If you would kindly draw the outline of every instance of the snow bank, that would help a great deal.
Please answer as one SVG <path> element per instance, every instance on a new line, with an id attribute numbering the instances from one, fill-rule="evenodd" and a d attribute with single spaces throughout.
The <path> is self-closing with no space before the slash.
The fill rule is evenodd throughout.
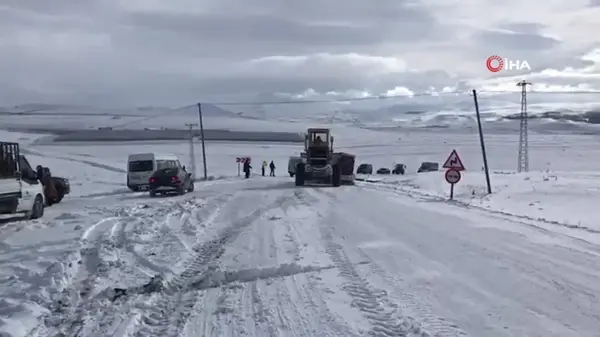
<path id="1" fill-rule="evenodd" d="M 493 193 L 488 196 L 484 172 L 469 172 L 462 173 L 462 179 L 455 187 L 455 199 L 470 205 L 533 219 L 587 229 L 593 231 L 600 231 L 600 225 L 597 220 L 600 216 L 600 209 L 596 206 L 600 198 L 600 173 L 594 172 L 564 172 L 542 171 L 525 173 L 503 172 L 493 172 L 490 177 Z M 431 172 L 401 177 L 391 176 L 377 176 L 373 183 L 392 187 L 401 191 L 418 195 L 448 198 L 450 189 L 444 178 L 444 172 Z"/>
<path id="2" fill-rule="evenodd" d="M 58 151 L 30 150 L 26 147 L 21 150 L 26 156 L 30 164 L 34 167 L 38 165 L 49 167 L 51 172 L 55 176 L 69 179 L 71 187 L 71 192 L 65 199 L 76 197 L 95 195 L 107 195 L 118 191 L 123 192 L 127 190 L 126 185 L 126 178 L 125 163 L 105 161 L 101 158 L 93 157 L 85 154 L 75 155 Z"/>
<path id="3" fill-rule="evenodd" d="M 10 231 L 11 227 L 4 228 L 0 236 L 0 292 L 3 296 L 0 300 L 0 335 L 14 337 L 27 335 L 38 323 L 38 317 L 47 314 L 58 296 L 68 289 L 71 280 L 75 275 L 80 257 L 76 249 L 78 235 L 77 218 L 83 219 L 87 218 L 88 214 L 67 213 L 57 217 L 54 224 L 50 225 L 42 219 L 27 223 L 27 226 L 19 226 L 15 231 Z"/>

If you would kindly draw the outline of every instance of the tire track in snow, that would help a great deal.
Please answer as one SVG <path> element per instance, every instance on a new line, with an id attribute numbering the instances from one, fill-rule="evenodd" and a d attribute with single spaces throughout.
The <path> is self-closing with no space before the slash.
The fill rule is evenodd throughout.
<path id="1" fill-rule="evenodd" d="M 346 281 L 343 290 L 347 292 L 353 299 L 352 305 L 358 308 L 372 325 L 372 329 L 367 333 L 371 336 L 384 337 L 413 336 L 430 337 L 430 334 L 422 329 L 420 324 L 412 318 L 397 314 L 398 306 L 390 302 L 385 291 L 374 289 L 367 280 L 359 275 L 354 266 L 344 251 L 342 246 L 334 242 L 333 234 L 327 229 L 323 227 L 321 234 L 325 242 L 326 251 L 338 269 L 340 274 Z"/>
<path id="2" fill-rule="evenodd" d="M 349 326 L 336 315 L 331 312 L 322 296 L 323 288 L 312 275 L 305 275 L 301 275 L 302 279 L 305 283 L 300 282 L 298 277 L 291 278 L 289 281 L 295 285 L 291 288 L 295 290 L 294 294 L 290 294 L 290 303 L 301 301 L 317 312 L 316 322 L 313 321 L 315 317 L 310 317 L 298 312 L 306 327 L 312 327 L 312 333 L 307 336 L 313 336 L 315 331 L 319 331 L 320 336 L 344 336 L 348 337 L 356 335 Z M 294 261 L 302 261 L 301 250 L 303 246 L 299 228 L 304 227 L 306 225 L 303 221 L 294 219 L 289 213 L 289 208 L 301 206 L 306 207 L 305 202 L 302 202 L 301 194 L 294 190 L 296 198 L 295 204 L 283 209 L 286 232 L 287 246 L 291 246 L 287 252 L 292 255 Z M 304 212 L 310 209 L 303 209 Z"/>
<path id="3" fill-rule="evenodd" d="M 171 337 L 178 337 L 199 298 L 201 291 L 188 289 L 194 281 L 208 279 L 216 267 L 210 264 L 216 262 L 225 250 L 225 245 L 234 240 L 244 229 L 262 216 L 265 212 L 281 206 L 290 197 L 283 196 L 275 199 L 275 201 L 264 207 L 258 208 L 248 215 L 235 220 L 221 231 L 214 239 L 199 244 L 194 247 L 195 255 L 186 263 L 187 267 L 183 272 L 173 277 L 165 286 L 165 291 L 159 293 L 150 312 L 144 314 L 141 321 L 141 325 L 135 336 L 140 337 L 152 336 Z M 221 208 L 214 213 L 212 218 L 215 219 L 220 213 Z"/>
<path id="4" fill-rule="evenodd" d="M 177 202 L 165 208 L 164 213 L 165 221 L 177 218 L 182 222 L 174 226 L 170 221 L 167 225 L 169 231 L 165 233 L 154 232 L 151 241 L 164 239 L 168 237 L 179 242 L 183 248 L 191 252 L 189 246 L 180 235 L 192 237 L 196 243 L 202 240 L 206 223 L 201 224 L 200 228 L 193 224 L 194 220 L 199 223 L 202 219 L 210 224 L 219 214 L 220 208 L 232 198 L 234 194 L 221 194 L 198 201 L 194 198 Z M 118 323 L 113 325 L 109 336 L 124 336 L 153 335 L 153 330 L 149 327 L 161 323 L 162 317 L 156 313 L 156 306 L 152 302 L 156 297 L 140 295 L 121 305 L 120 313 L 127 313 L 127 315 L 121 315 Z M 184 293 L 179 303 L 183 307 L 188 308 L 194 305 L 198 298 L 192 292 Z M 182 312 L 180 308 L 172 308 L 166 314 Z M 157 253 L 154 246 L 150 253 L 161 255 L 161 249 Z M 160 286 L 160 283 L 151 283 L 156 286 Z M 161 276 L 169 274 L 162 272 Z M 164 280 L 159 276 L 158 281 Z M 179 317 L 180 321 L 186 317 Z M 147 226 L 152 224 L 141 224 Z"/>
<path id="5" fill-rule="evenodd" d="M 386 297 L 393 300 L 405 308 L 411 313 L 415 313 L 417 317 L 415 318 L 404 315 L 402 319 L 407 321 L 416 326 L 423 325 L 423 336 L 450 337 L 467 336 L 466 332 L 462 330 L 455 324 L 440 317 L 433 315 L 431 307 L 424 304 L 412 294 L 402 291 L 402 285 L 398 278 L 392 276 L 382 268 L 367 254 L 359 248 L 355 249 L 360 255 L 368 261 L 369 268 L 385 282 L 391 286 L 391 294 L 387 293 Z M 339 194 L 331 193 L 330 190 L 323 189 L 316 191 L 328 196 L 331 200 L 336 202 L 341 200 Z M 329 238 L 333 238 L 333 233 L 331 229 L 326 234 Z"/>
<path id="6" fill-rule="evenodd" d="M 106 275 L 112 268 L 111 263 L 103 260 L 101 254 L 108 252 L 118 252 L 122 249 L 150 271 L 163 270 L 135 251 L 133 244 L 126 236 L 127 227 L 133 225 L 140 228 L 148 228 L 150 220 L 156 221 L 167 216 L 173 212 L 182 212 L 178 209 L 173 210 L 168 204 L 157 204 L 157 208 L 149 208 L 145 205 L 136 205 L 132 207 L 121 207 L 116 210 L 112 209 L 104 209 L 103 213 L 113 212 L 113 216 L 103 219 L 90 227 L 82 234 L 81 241 L 79 267 L 69 291 L 65 291 L 56 302 L 49 316 L 43 319 L 43 326 L 36 330 L 31 336 L 82 336 L 89 335 L 90 330 L 109 328 L 123 310 L 119 311 L 119 307 L 128 303 L 114 303 L 108 300 L 114 295 L 111 289 L 95 289 L 96 282 Z M 92 312 L 99 313 L 93 319 L 89 317 Z M 130 267 L 137 267 L 135 262 Z M 131 309 L 127 305 L 127 312 Z"/>
<path id="7" fill-rule="evenodd" d="M 301 260 L 301 252 L 303 240 L 312 240 L 313 236 L 299 237 L 297 226 L 305 226 L 299 218 L 294 220 L 294 214 L 306 212 L 305 206 L 299 212 L 287 213 L 292 207 L 295 211 L 299 203 L 297 199 L 293 198 L 252 224 L 252 229 L 245 231 L 235 242 L 236 248 L 245 247 L 228 257 L 235 261 L 233 268 L 241 270 L 232 272 L 221 269 L 221 272 L 229 276 L 225 286 L 207 289 L 193 310 L 195 314 L 191 316 L 185 330 L 185 336 L 236 336 L 240 335 L 276 337 L 285 335 L 300 337 L 321 336 L 325 337 L 340 336 L 348 337 L 357 335 L 330 311 L 322 297 L 323 287 L 315 280 L 321 267 L 301 266 L 295 263 Z M 333 266 L 327 266 L 322 269 L 329 269 Z"/>
<path id="8" fill-rule="evenodd" d="M 319 228 L 326 252 L 339 271 L 339 275 L 345 280 L 343 289 L 353 300 L 352 305 L 357 308 L 372 325 L 372 329 L 367 334 L 371 336 L 384 337 L 432 337 L 430 333 L 422 328 L 420 323 L 411 317 L 403 315 L 396 304 L 390 301 L 387 292 L 375 288 L 364 278 L 360 276 L 352 262 L 347 255 L 342 245 L 335 242 L 334 229 L 329 223 L 340 219 L 331 219 L 320 214 L 324 221 L 323 225 Z M 338 199 L 338 195 L 325 189 L 310 190 L 310 195 L 304 195 L 303 199 L 307 202 L 312 199 L 318 204 L 331 203 L 330 207 L 336 207 L 333 203 Z"/>
<path id="9" fill-rule="evenodd" d="M 455 337 L 468 336 L 468 334 L 455 324 L 440 317 L 431 314 L 432 310 L 429 306 L 425 306 L 412 294 L 402 291 L 401 281 L 396 277 L 390 275 L 369 256 L 361 250 L 358 249 L 361 256 L 370 261 L 369 268 L 385 282 L 391 286 L 391 297 L 396 298 L 398 302 L 402 303 L 402 307 L 408 309 L 411 313 L 415 314 L 417 319 L 422 322 L 424 326 L 431 335 L 437 337 Z"/>
<path id="10" fill-rule="evenodd" d="M 43 330 L 50 335 L 47 330 L 56 330 L 56 336 L 79 336 L 84 326 L 84 318 L 87 314 L 89 308 L 85 304 L 93 298 L 94 281 L 106 270 L 100 270 L 100 251 L 102 248 L 102 242 L 107 232 L 113 228 L 120 218 L 117 216 L 103 219 L 88 228 L 83 234 L 81 238 L 81 247 L 78 252 L 79 258 L 77 272 L 74 279 L 72 289 L 63 292 L 58 300 L 56 300 L 49 316 L 43 318 L 46 329 L 38 329 L 38 336 L 44 336 L 39 334 Z"/>

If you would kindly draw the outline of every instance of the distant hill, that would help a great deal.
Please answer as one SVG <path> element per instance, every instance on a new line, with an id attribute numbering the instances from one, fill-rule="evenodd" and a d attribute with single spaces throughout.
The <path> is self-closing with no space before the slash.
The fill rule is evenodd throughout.
<path id="1" fill-rule="evenodd" d="M 202 110 L 203 116 L 210 117 L 241 117 L 239 114 L 226 110 L 214 105 L 210 104 L 202 104 Z M 172 113 L 194 114 L 198 114 L 198 109 L 197 105 L 188 106 L 174 109 L 172 109 Z"/>
<path id="2" fill-rule="evenodd" d="M 7 107 L 0 107 L 0 115 L 26 115 L 33 116 L 37 115 L 58 116 L 74 116 L 97 115 L 129 117 L 146 117 L 154 115 L 171 114 L 196 115 L 198 110 L 197 106 L 193 105 L 179 108 L 158 107 L 148 106 L 133 108 L 107 108 L 79 105 L 56 104 L 36 103 L 28 103 Z M 238 114 L 210 104 L 203 104 L 203 115 L 209 117 L 242 117 Z"/>

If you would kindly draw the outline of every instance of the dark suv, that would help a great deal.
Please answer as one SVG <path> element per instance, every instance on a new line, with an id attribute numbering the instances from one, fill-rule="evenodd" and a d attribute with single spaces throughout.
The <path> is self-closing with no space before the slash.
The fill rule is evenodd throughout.
<path id="1" fill-rule="evenodd" d="M 194 189 L 194 183 L 192 179 L 191 174 L 185 171 L 185 165 L 184 167 L 166 168 L 155 171 L 149 179 L 149 193 L 152 198 L 158 194 L 163 194 L 174 193 L 182 195 L 188 192 L 192 192 Z"/>
<path id="2" fill-rule="evenodd" d="M 360 164 L 357 169 L 357 174 L 372 174 L 373 172 L 373 166 L 370 164 Z"/>
<path id="3" fill-rule="evenodd" d="M 417 171 L 417 173 L 427 172 L 431 172 L 438 171 L 439 169 L 439 164 L 435 162 L 423 162 Z"/>

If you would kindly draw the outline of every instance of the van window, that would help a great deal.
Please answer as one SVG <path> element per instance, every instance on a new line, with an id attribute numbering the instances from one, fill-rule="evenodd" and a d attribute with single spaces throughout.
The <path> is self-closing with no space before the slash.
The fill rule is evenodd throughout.
<path id="1" fill-rule="evenodd" d="M 157 170 L 163 169 L 171 167 L 170 165 L 170 161 L 166 160 L 156 160 Z"/>
<path id="2" fill-rule="evenodd" d="M 129 172 L 143 172 L 154 171 L 154 164 L 152 160 L 145 160 L 141 161 L 133 161 L 129 162 Z"/>

